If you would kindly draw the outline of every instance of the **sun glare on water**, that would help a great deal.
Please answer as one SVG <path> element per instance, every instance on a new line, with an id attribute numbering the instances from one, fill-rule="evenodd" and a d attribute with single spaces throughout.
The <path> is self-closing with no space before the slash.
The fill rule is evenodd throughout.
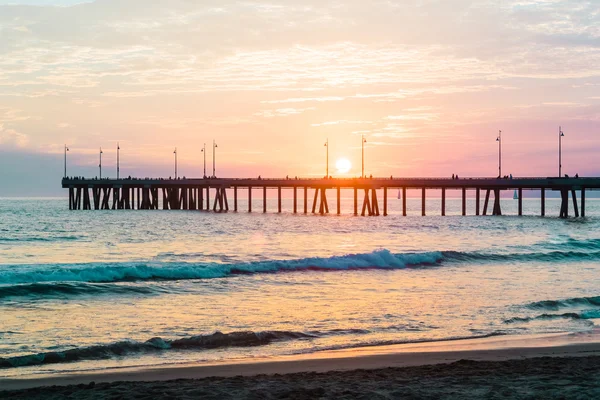
<path id="1" fill-rule="evenodd" d="M 344 174 L 349 172 L 351 168 L 351 163 L 348 159 L 342 158 L 341 158 L 336 161 L 336 168 L 338 173 L 340 173 Z"/>

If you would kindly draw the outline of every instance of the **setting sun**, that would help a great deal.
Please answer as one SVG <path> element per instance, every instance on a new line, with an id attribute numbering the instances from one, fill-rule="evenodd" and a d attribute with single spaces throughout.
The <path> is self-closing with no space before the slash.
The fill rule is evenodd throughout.
<path id="1" fill-rule="evenodd" d="M 341 158 L 336 161 L 336 168 L 338 172 L 343 174 L 349 172 L 351 168 L 351 163 L 348 159 L 344 158 Z"/>

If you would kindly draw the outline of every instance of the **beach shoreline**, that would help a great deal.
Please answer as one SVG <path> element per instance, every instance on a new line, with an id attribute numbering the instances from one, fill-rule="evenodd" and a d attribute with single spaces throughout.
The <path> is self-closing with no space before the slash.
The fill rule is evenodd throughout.
<path id="1" fill-rule="evenodd" d="M 550 334 L 546 335 L 496 336 L 485 338 L 356 348 L 318 352 L 316 353 L 272 358 L 254 359 L 205 364 L 191 364 L 136 368 L 127 368 L 75 373 L 63 373 L 48 375 L 26 376 L 15 378 L 0 378 L 0 390 L 19 390 L 52 386 L 84 385 L 119 382 L 165 382 L 179 380 L 195 380 L 199 379 L 287 375 L 310 373 L 326 374 L 333 372 L 365 370 L 393 369 L 426 366 L 445 365 L 466 360 L 476 362 L 498 362 L 546 358 L 567 358 L 600 357 L 600 335 L 597 329 L 588 332 Z"/>

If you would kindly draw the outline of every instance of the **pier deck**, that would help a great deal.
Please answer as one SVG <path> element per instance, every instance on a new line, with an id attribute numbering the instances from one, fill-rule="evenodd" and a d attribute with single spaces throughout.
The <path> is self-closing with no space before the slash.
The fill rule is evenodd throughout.
<path id="1" fill-rule="evenodd" d="M 420 189 L 422 199 L 422 215 L 426 215 L 425 203 L 427 190 L 441 190 L 441 216 L 446 214 L 446 190 L 459 190 L 462 194 L 462 215 L 467 215 L 466 200 L 468 191 L 475 191 L 476 203 L 475 215 L 502 215 L 500 200 L 502 190 L 516 190 L 519 194 L 518 214 L 522 215 L 522 190 L 539 190 L 541 194 L 541 216 L 546 214 L 545 196 L 546 190 L 559 191 L 562 199 L 559 216 L 566 219 L 569 215 L 569 192 L 572 198 L 574 217 L 585 216 L 585 190 L 600 190 L 600 178 L 518 178 L 510 179 L 488 178 L 389 178 L 274 179 L 226 178 L 188 179 L 141 179 L 137 178 L 109 179 L 63 178 L 62 187 L 69 190 L 69 209 L 77 210 L 139 209 L 144 210 L 162 209 L 169 210 L 211 210 L 217 212 L 230 212 L 228 192 L 233 192 L 232 211 L 238 211 L 238 198 L 244 191 L 248 200 L 248 212 L 252 212 L 252 190 L 262 191 L 263 212 L 267 212 L 267 190 L 276 190 L 278 195 L 278 212 L 282 212 L 282 189 L 293 189 L 293 212 L 309 213 L 309 189 L 312 195 L 311 213 L 324 215 L 330 213 L 326 192 L 333 190 L 338 198 L 336 214 L 341 214 L 340 193 L 342 189 L 354 190 L 354 215 L 384 216 L 388 214 L 388 190 L 393 189 L 402 191 L 402 215 L 406 215 L 406 189 Z M 299 195 L 302 199 L 303 210 L 298 211 Z M 577 199 L 577 192 L 580 193 L 580 208 Z M 482 196 L 485 200 L 481 208 Z"/>

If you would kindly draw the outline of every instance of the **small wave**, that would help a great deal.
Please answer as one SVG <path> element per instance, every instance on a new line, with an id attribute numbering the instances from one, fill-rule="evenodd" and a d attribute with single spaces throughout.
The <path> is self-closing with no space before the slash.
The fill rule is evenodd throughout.
<path id="1" fill-rule="evenodd" d="M 111 284 L 94 284 L 78 282 L 79 283 L 44 283 L 22 284 L 7 286 L 0 286 L 0 299 L 6 298 L 25 297 L 43 297 L 47 298 L 68 296 L 89 295 L 122 294 L 142 294 L 147 295 L 159 293 L 164 290 L 154 287 Z"/>
<path id="2" fill-rule="evenodd" d="M 559 314 L 547 314 L 547 313 L 531 317 L 515 317 L 508 319 L 504 321 L 505 324 L 520 323 L 524 323 L 539 320 L 552 320 L 563 319 L 582 320 L 595 319 L 600 318 L 600 310 L 587 310 L 579 313 L 572 312 Z"/>
<path id="3" fill-rule="evenodd" d="M 488 338 L 507 335 L 507 333 L 503 331 L 495 331 L 491 333 L 468 336 L 460 336 L 432 339 L 424 338 L 426 339 L 406 340 L 394 340 L 380 341 L 344 344 L 314 348 L 307 351 L 311 352 L 320 351 L 331 351 L 348 349 L 370 347 L 391 346 L 396 345 L 413 344 L 428 343 L 449 342 L 467 340 Z"/>
<path id="4" fill-rule="evenodd" d="M 179 339 L 171 340 L 155 337 L 144 342 L 128 341 L 123 341 L 110 344 L 78 348 L 57 352 L 51 352 L 4 358 L 0 358 L 0 369 L 92 360 L 101 360 L 141 353 L 159 352 L 173 350 L 204 350 L 231 347 L 249 347 L 269 345 L 274 342 L 321 338 L 334 335 L 368 334 L 372 331 L 361 329 L 338 329 L 324 332 L 317 331 L 303 332 L 284 331 L 242 332 L 223 333 L 217 332 L 211 335 L 202 335 Z M 401 344 L 452 341 L 474 339 L 505 335 L 501 330 L 487 334 L 451 338 L 367 342 L 308 349 L 310 352 L 326 350 L 333 350 L 349 348 L 370 347 Z"/>
<path id="5" fill-rule="evenodd" d="M 110 344 L 71 349 L 59 352 L 51 352 L 4 358 L 0 358 L 0 368 L 10 368 L 91 360 L 99 360 L 145 352 L 155 352 L 173 349 L 178 350 L 201 349 L 215 349 L 229 347 L 249 347 L 267 345 L 275 341 L 282 341 L 312 338 L 329 334 L 319 332 L 305 333 L 299 332 L 277 331 L 249 332 L 239 332 L 225 333 L 217 332 L 211 335 L 202 335 L 179 339 L 171 340 L 155 337 L 144 342 L 130 341 L 122 341 Z"/>
<path id="6" fill-rule="evenodd" d="M 572 298 L 560 300 L 545 300 L 531 303 L 526 306 L 528 308 L 535 309 L 558 310 L 562 308 L 567 308 L 577 306 L 600 306 L 600 296 L 596 296 L 594 297 L 582 297 Z"/>
<path id="7" fill-rule="evenodd" d="M 471 262 L 512 262 L 516 261 L 521 262 L 554 262 L 575 261 L 600 260 L 600 251 L 596 252 L 582 251 L 560 251 L 541 252 L 504 253 L 459 252 L 451 251 L 442 252 L 443 257 L 448 261 Z"/>
<path id="8" fill-rule="evenodd" d="M 0 243 L 5 242 L 5 243 L 20 242 L 45 242 L 68 241 L 73 241 L 81 239 L 77 236 L 51 236 L 47 237 L 0 237 Z"/>

